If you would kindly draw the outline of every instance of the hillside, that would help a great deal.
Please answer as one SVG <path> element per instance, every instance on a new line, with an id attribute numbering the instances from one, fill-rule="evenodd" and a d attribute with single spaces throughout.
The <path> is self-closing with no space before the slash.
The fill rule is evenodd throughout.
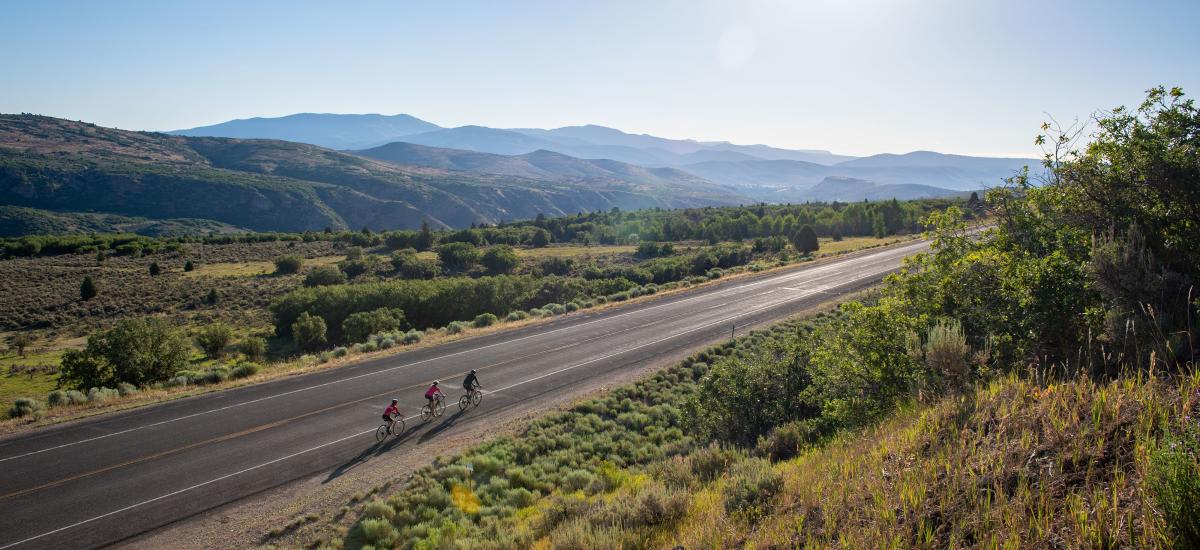
<path id="1" fill-rule="evenodd" d="M 418 228 L 424 219 L 439 227 L 462 227 L 476 222 L 495 223 L 499 221 L 596 210 L 718 205 L 745 202 L 745 198 L 697 179 L 667 188 L 658 181 L 604 180 L 573 181 L 400 166 L 311 145 L 284 141 L 200 138 L 118 130 L 48 117 L 0 114 L 0 191 L 5 205 L 59 212 L 95 212 L 158 220 L 183 218 L 202 219 L 258 231 L 299 231 L 329 228 Z"/>
<path id="2" fill-rule="evenodd" d="M 724 192 L 704 179 L 684 171 L 671 168 L 649 168 L 606 159 L 589 160 L 577 158 L 543 149 L 520 155 L 501 155 L 454 149 L 431 147 L 410 143 L 397 142 L 374 148 L 354 152 L 360 155 L 396 164 L 507 175 L 532 178 L 576 180 L 587 182 L 615 181 L 633 184 L 653 184 L 683 191 L 707 190 L 712 193 Z"/>

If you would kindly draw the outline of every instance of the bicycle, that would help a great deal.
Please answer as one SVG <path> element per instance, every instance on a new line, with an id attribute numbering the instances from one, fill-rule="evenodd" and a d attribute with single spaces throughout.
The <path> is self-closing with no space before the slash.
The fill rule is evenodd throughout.
<path id="1" fill-rule="evenodd" d="M 405 421 L 403 415 L 393 418 L 392 424 L 385 423 L 380 425 L 375 432 L 377 442 L 381 442 L 386 439 L 390 435 L 399 435 L 405 431 Z"/>
<path id="2" fill-rule="evenodd" d="M 433 418 L 442 416 L 444 414 L 446 407 L 444 400 L 444 394 L 439 393 L 435 396 L 432 409 L 429 403 L 422 407 L 421 414 L 423 421 L 428 422 Z"/>
<path id="3" fill-rule="evenodd" d="M 478 406 L 482 399 L 482 393 L 477 387 L 469 393 L 462 395 L 458 401 L 458 405 L 460 410 L 465 410 L 470 406 Z"/>

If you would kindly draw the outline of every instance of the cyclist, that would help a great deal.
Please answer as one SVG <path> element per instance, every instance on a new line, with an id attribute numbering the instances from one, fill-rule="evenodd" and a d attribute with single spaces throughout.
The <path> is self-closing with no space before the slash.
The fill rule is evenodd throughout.
<path id="1" fill-rule="evenodd" d="M 431 412 L 435 410 L 434 402 L 435 396 L 441 395 L 444 399 L 444 394 L 439 387 L 439 382 L 435 380 L 425 393 L 425 398 L 427 399 Z"/>
<path id="2" fill-rule="evenodd" d="M 477 379 L 476 370 L 472 369 L 463 381 L 462 385 L 467 394 L 470 395 L 478 388 L 482 386 Z"/>
<path id="3" fill-rule="evenodd" d="M 398 399 L 392 399 L 390 405 L 385 410 L 383 414 L 383 419 L 388 423 L 388 431 L 394 434 L 395 416 L 400 414 L 398 407 Z"/>

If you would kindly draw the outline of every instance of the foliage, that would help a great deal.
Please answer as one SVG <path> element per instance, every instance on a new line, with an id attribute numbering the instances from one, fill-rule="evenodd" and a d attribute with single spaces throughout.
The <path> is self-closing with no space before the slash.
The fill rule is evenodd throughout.
<path id="1" fill-rule="evenodd" d="M 391 264 L 399 276 L 406 279 L 433 279 L 441 270 L 436 261 L 420 259 L 417 255 L 417 250 L 409 248 L 395 252 L 391 257 Z"/>
<path id="2" fill-rule="evenodd" d="M 468 269 L 476 264 L 480 258 L 480 254 L 477 248 L 469 243 L 459 242 L 452 242 L 438 246 L 438 257 L 443 267 L 448 270 L 463 270 Z"/>
<path id="3" fill-rule="evenodd" d="M 59 379 L 61 385 L 82 389 L 93 387 L 111 387 L 123 382 L 139 386 L 167 380 L 187 366 L 190 346 L 183 335 L 163 321 L 154 318 L 120 320 L 113 328 L 89 336 L 85 350 L 69 350 L 63 353 Z"/>
<path id="4" fill-rule="evenodd" d="M 250 361 L 260 361 L 265 358 L 267 349 L 267 343 L 264 338 L 255 336 L 250 336 L 241 341 L 238 346 L 238 350 Z"/>
<path id="5" fill-rule="evenodd" d="M 322 317 L 311 315 L 307 312 L 302 312 L 289 324 L 290 332 L 298 348 L 304 351 L 315 351 L 323 347 L 326 343 L 326 322 Z"/>
<path id="6" fill-rule="evenodd" d="M 275 273 L 279 275 L 285 275 L 299 272 L 303 265 L 303 259 L 301 256 L 288 254 L 274 258 Z"/>
<path id="7" fill-rule="evenodd" d="M 509 273 L 520 263 L 516 253 L 510 245 L 496 245 L 487 249 L 482 256 L 480 262 L 490 274 L 496 275 Z"/>
<path id="8" fill-rule="evenodd" d="M 82 301 L 87 301 L 95 297 L 98 293 L 98 289 L 90 276 L 85 276 L 80 286 L 80 296 Z"/>
<path id="9" fill-rule="evenodd" d="M 19 418 L 29 416 L 35 416 L 42 408 L 41 403 L 35 399 L 27 398 L 17 398 L 10 407 L 7 413 L 10 418 Z"/>
<path id="10" fill-rule="evenodd" d="M 200 330 L 195 339 L 198 347 L 205 352 L 206 355 L 212 358 L 217 358 L 221 356 L 226 348 L 233 339 L 234 334 L 232 328 L 225 324 L 220 322 L 207 325 Z"/>
<path id="11" fill-rule="evenodd" d="M 1191 422 L 1178 434 L 1167 433 L 1151 455 L 1148 484 L 1157 504 L 1162 511 L 1173 545 L 1178 548 L 1196 548 L 1200 543 L 1200 495 L 1200 427 Z"/>
<path id="12" fill-rule="evenodd" d="M 552 256 L 541 260 L 538 264 L 539 271 L 546 275 L 552 275 L 565 276 L 569 274 L 574 267 L 574 260 L 566 257 Z"/>
<path id="13" fill-rule="evenodd" d="M 342 324 L 342 337 L 344 341 L 355 343 L 367 341 L 371 335 L 382 332 L 402 329 L 406 326 L 404 313 L 401 309 L 384 307 L 367 312 L 360 312 L 349 315 Z"/>
<path id="14" fill-rule="evenodd" d="M 818 238 L 811 225 L 806 225 L 801 227 L 799 231 L 792 235 L 791 242 L 796 251 L 804 255 L 811 254 L 819 249 L 819 243 Z"/>
<path id="15" fill-rule="evenodd" d="M 347 275 L 340 269 L 334 266 L 316 266 L 307 272 L 304 282 L 304 286 L 310 287 L 343 284 L 347 281 Z"/>

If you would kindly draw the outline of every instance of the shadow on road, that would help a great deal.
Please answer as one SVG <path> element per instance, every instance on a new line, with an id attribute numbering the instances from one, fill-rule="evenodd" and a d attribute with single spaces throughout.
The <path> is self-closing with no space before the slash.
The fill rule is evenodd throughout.
<path id="1" fill-rule="evenodd" d="M 398 446 L 410 438 L 413 433 L 419 429 L 420 425 L 407 427 L 403 433 L 397 435 L 376 443 L 365 449 L 350 460 L 334 469 L 322 483 L 327 483 L 334 480 L 360 465 L 364 464 L 373 457 L 383 454 Z"/>
<path id="2" fill-rule="evenodd" d="M 444 419 L 438 424 L 421 435 L 417 442 L 423 443 L 431 439 L 440 433 L 454 426 L 457 421 L 466 414 L 466 410 L 460 410 L 449 417 Z"/>

